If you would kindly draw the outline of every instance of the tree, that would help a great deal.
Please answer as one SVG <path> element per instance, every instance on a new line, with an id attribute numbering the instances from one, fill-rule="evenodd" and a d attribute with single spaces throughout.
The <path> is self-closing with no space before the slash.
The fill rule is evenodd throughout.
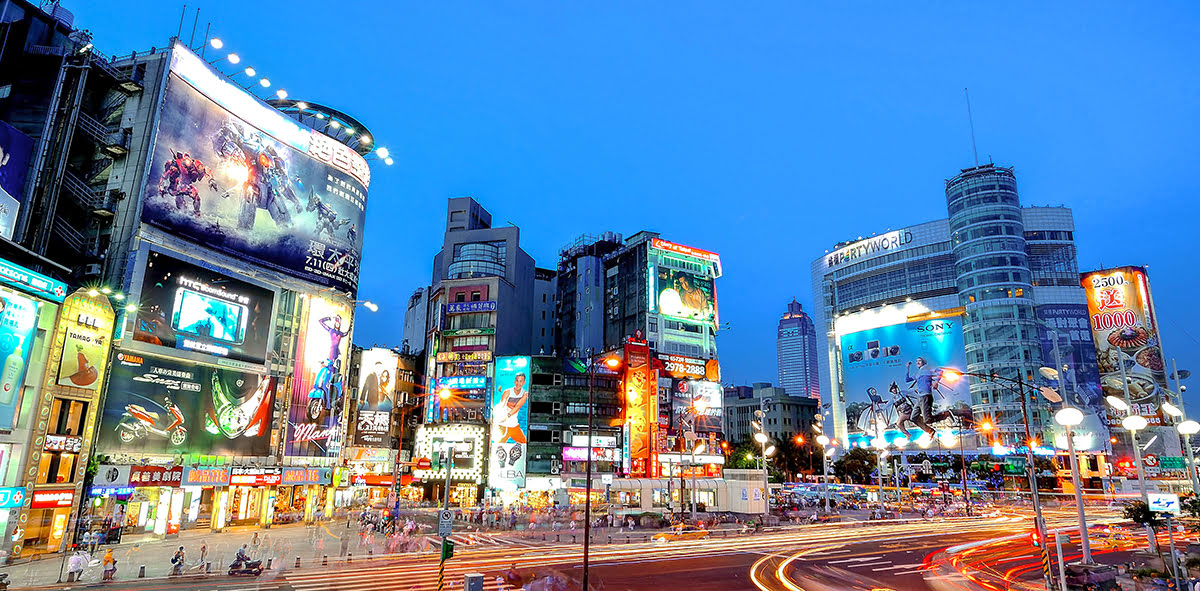
<path id="1" fill-rule="evenodd" d="M 726 467 L 737 469 L 755 469 L 760 467 L 759 458 L 761 451 L 760 447 L 754 443 L 742 442 L 734 447 L 730 452 L 727 461 Z"/>
<path id="2" fill-rule="evenodd" d="M 1156 542 L 1157 528 L 1165 525 L 1165 521 L 1161 518 L 1157 512 L 1151 510 L 1146 502 L 1138 500 L 1127 503 L 1123 511 L 1123 517 L 1147 528 L 1148 537 L 1151 548 L 1159 552 L 1161 558 L 1161 551 Z"/>
<path id="3" fill-rule="evenodd" d="M 854 448 L 833 463 L 832 468 L 835 475 L 844 482 L 859 484 L 868 484 L 877 464 L 877 459 L 874 452 L 864 448 Z"/>

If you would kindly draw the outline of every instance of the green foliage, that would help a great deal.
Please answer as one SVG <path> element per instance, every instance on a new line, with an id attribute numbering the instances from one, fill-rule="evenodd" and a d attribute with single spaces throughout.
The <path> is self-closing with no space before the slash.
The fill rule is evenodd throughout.
<path id="1" fill-rule="evenodd" d="M 1194 494 L 1189 494 L 1180 498 L 1181 509 L 1186 515 L 1195 519 L 1200 519 L 1200 497 Z"/>
<path id="2" fill-rule="evenodd" d="M 833 473 L 844 482 L 859 484 L 868 484 L 872 473 L 876 467 L 877 460 L 874 451 L 862 448 L 854 448 L 834 462 L 832 466 Z"/>
<path id="3" fill-rule="evenodd" d="M 1165 525 L 1165 521 L 1161 518 L 1157 512 L 1151 511 L 1148 505 L 1144 501 L 1139 500 L 1130 502 L 1126 505 L 1123 511 L 1123 517 L 1143 526 L 1147 526 L 1155 528 Z"/>

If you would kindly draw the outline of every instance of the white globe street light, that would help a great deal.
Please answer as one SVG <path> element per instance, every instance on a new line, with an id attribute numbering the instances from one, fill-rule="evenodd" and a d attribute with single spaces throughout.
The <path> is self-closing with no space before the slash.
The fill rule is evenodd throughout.
<path id="1" fill-rule="evenodd" d="M 824 446 L 828 445 L 830 440 L 827 436 L 822 434 L 818 436 L 816 440 L 818 444 Z"/>
<path id="2" fill-rule="evenodd" d="M 1173 404 L 1169 402 L 1163 402 L 1160 407 L 1164 412 L 1173 417 L 1183 417 L 1183 411 Z"/>
<path id="3" fill-rule="evenodd" d="M 761 444 L 765 444 L 769 439 L 769 438 L 765 433 L 761 432 L 757 432 L 754 436 L 755 441 Z"/>
<path id="4" fill-rule="evenodd" d="M 1122 411 L 1128 411 L 1130 407 L 1125 401 L 1120 398 L 1115 396 L 1110 395 L 1106 397 L 1106 400 L 1110 406 L 1117 410 Z"/>
<path id="5" fill-rule="evenodd" d="M 1082 423 L 1084 416 L 1082 412 L 1078 409 L 1073 407 L 1066 407 L 1056 412 L 1055 417 L 1056 422 L 1061 425 L 1071 427 L 1077 426 Z"/>
<path id="6" fill-rule="evenodd" d="M 1192 420 L 1185 420 L 1177 425 L 1176 427 L 1179 433 L 1190 436 L 1200 433 L 1200 422 Z"/>
<path id="7" fill-rule="evenodd" d="M 1139 415 L 1131 415 L 1124 418 L 1121 423 L 1124 428 L 1130 431 L 1138 431 L 1146 428 L 1148 424 L 1147 419 Z"/>

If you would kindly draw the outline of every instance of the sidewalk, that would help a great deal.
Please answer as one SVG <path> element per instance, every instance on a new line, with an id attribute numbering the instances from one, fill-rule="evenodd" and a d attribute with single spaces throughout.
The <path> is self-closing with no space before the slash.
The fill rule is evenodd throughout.
<path id="1" fill-rule="evenodd" d="M 91 564 L 80 579 L 84 582 L 99 582 L 102 576 L 101 561 L 107 549 L 112 549 L 117 562 L 116 581 L 129 580 L 137 577 L 141 566 L 145 565 L 147 578 L 168 576 L 173 567 L 170 561 L 179 547 L 184 546 L 187 562 L 185 572 L 200 573 L 205 566 L 199 562 L 201 545 L 208 545 L 206 562 L 211 562 L 214 573 L 226 568 L 242 544 L 251 544 L 255 531 L 260 535 L 257 549 L 251 546 L 251 555 L 266 562 L 270 558 L 278 563 L 282 558 L 293 562 L 298 555 L 306 563 L 323 555 L 338 556 L 341 548 L 341 537 L 347 537 L 347 551 L 357 555 L 367 555 L 368 549 L 359 545 L 357 523 L 347 530 L 346 520 L 325 522 L 315 525 L 299 524 L 277 525 L 269 529 L 261 529 L 255 526 L 231 527 L 220 533 L 203 530 L 185 530 L 173 539 L 154 539 L 99 546 L 92 555 Z M 10 574 L 10 583 L 13 588 L 51 585 L 60 580 L 66 581 L 66 566 L 70 553 L 63 555 L 53 554 L 11 565 L 2 570 Z"/>

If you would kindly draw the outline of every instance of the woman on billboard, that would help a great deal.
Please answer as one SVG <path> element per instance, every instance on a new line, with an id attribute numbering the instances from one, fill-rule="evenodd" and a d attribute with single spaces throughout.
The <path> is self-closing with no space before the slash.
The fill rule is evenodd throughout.
<path id="1" fill-rule="evenodd" d="M 524 373 L 517 373 L 514 377 L 514 383 L 512 387 L 502 391 L 499 402 L 495 406 L 493 411 L 494 423 L 500 433 L 497 443 L 505 444 L 511 442 L 523 444 L 528 442 L 522 430 L 519 420 L 519 414 L 522 407 L 528 402 L 529 392 L 523 389 L 527 378 Z"/>

